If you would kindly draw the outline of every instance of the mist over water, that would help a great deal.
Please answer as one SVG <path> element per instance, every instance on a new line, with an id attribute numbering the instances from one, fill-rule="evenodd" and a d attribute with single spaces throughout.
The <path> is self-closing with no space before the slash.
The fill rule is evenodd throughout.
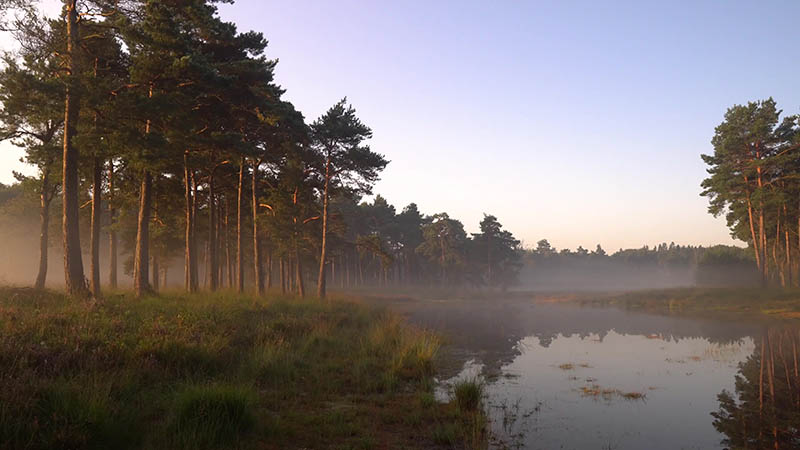
<path id="1" fill-rule="evenodd" d="M 566 449 L 601 448 L 628 449 L 697 449 L 728 448 L 728 439 L 741 439 L 725 419 L 717 420 L 713 415 L 727 411 L 719 396 L 728 392 L 736 398 L 751 398 L 753 386 L 736 382 L 738 376 L 752 383 L 752 368 L 760 356 L 759 346 L 769 330 L 775 345 L 780 342 L 786 355 L 793 354 L 786 333 L 798 333 L 800 327 L 775 329 L 767 323 L 667 316 L 627 311 L 614 308 L 582 307 L 572 304 L 508 300 L 500 294 L 488 301 L 440 302 L 423 301 L 399 303 L 392 306 L 406 313 L 413 322 L 443 331 L 453 343 L 446 353 L 451 362 L 442 368 L 441 399 L 447 399 L 447 384 L 477 376 L 486 380 L 487 406 L 497 448 Z M 749 422 L 750 439 L 755 439 L 757 425 Z M 791 371 L 792 361 L 789 355 L 786 367 Z M 753 404 L 739 406 L 747 411 Z"/>

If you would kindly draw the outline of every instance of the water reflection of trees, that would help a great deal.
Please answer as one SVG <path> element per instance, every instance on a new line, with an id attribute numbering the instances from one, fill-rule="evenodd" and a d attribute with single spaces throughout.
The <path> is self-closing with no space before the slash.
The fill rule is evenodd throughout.
<path id="1" fill-rule="evenodd" d="M 723 443 L 733 448 L 800 448 L 800 374 L 798 370 L 798 346 L 800 346 L 800 335 L 797 329 L 782 328 L 767 330 L 756 342 L 756 347 L 752 355 L 740 365 L 735 384 L 735 392 L 722 391 L 719 395 L 719 410 L 713 413 L 715 428 L 726 436 Z"/>

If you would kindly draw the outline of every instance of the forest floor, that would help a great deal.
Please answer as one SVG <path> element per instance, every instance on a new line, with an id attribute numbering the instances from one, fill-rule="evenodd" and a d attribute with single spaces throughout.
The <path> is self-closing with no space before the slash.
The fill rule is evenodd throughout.
<path id="1" fill-rule="evenodd" d="M 711 315 L 737 317 L 744 316 L 756 316 L 766 319 L 800 319 L 800 289 L 760 288 L 703 288 L 693 287 L 635 291 L 620 293 L 582 294 L 566 296 L 562 300 L 578 303 L 587 306 L 614 306 L 632 310 L 691 315 Z"/>
<path id="2" fill-rule="evenodd" d="M 0 297 L 0 448 L 157 448 L 171 449 L 264 448 L 364 449 L 377 448 L 485 448 L 487 423 L 481 406 L 455 398 L 449 403 L 439 403 L 434 396 L 434 363 L 442 340 L 437 334 L 413 326 L 384 309 L 340 298 L 328 302 L 272 297 L 261 299 L 227 293 L 187 295 L 167 294 L 136 300 L 128 293 L 110 293 L 101 302 L 72 300 L 58 292 L 2 287 Z"/>

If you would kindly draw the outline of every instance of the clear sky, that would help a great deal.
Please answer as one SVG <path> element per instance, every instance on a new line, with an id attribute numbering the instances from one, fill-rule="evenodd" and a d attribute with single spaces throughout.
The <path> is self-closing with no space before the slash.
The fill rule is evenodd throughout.
<path id="1" fill-rule="evenodd" d="M 493 214 L 529 246 L 545 237 L 557 248 L 602 245 L 608 250 L 674 241 L 683 244 L 732 243 L 723 219 L 715 219 L 706 212 L 707 200 L 698 195 L 706 171 L 699 154 L 711 152 L 710 138 L 730 105 L 773 96 L 787 113 L 800 113 L 797 48 L 800 41 L 800 1 L 642 1 L 620 2 L 574 1 L 316 1 L 294 0 L 290 2 L 239 0 L 235 5 L 221 5 L 222 18 L 236 22 L 242 30 L 261 30 L 270 41 L 268 56 L 279 59 L 277 80 L 287 91 L 286 95 L 311 121 L 345 95 L 374 132 L 371 146 L 392 160 L 375 189 L 399 209 L 414 201 L 425 214 L 446 211 L 474 232 L 484 212 Z M 0 147 L 0 181 L 9 182 L 19 154 L 6 146 Z"/>

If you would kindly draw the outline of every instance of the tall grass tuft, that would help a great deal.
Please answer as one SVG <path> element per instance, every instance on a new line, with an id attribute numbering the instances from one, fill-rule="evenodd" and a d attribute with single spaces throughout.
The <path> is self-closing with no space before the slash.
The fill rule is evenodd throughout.
<path id="1" fill-rule="evenodd" d="M 219 385 L 208 385 L 204 386 L 191 386 L 177 393 L 175 400 L 171 428 L 175 444 L 180 448 L 191 449 L 220 447 L 224 443 L 236 444 L 246 432 L 251 431 L 255 423 L 254 406 L 254 392 L 241 386 Z"/>
<path id="2" fill-rule="evenodd" d="M 471 379 L 466 379 L 456 382 L 453 387 L 453 391 L 456 404 L 459 410 L 463 412 L 474 412 L 479 410 L 482 404 L 482 400 L 484 393 L 484 382 L 476 378 Z"/>

